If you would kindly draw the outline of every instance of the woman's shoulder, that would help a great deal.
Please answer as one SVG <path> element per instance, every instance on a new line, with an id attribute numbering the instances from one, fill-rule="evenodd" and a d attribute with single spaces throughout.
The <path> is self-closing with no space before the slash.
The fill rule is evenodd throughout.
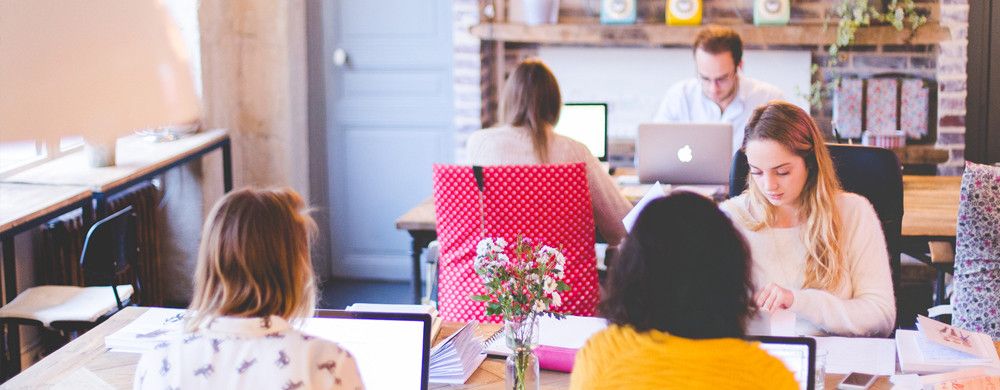
<path id="1" fill-rule="evenodd" d="M 841 214 L 845 220 L 849 220 L 857 221 L 865 218 L 874 217 L 877 221 L 877 215 L 871 202 L 864 196 L 852 192 L 842 191 L 836 197 L 837 204 Z"/>
<path id="2" fill-rule="evenodd" d="M 738 226 L 744 226 L 752 224 L 754 219 L 751 213 L 748 200 L 749 194 L 744 193 L 726 200 L 719 204 L 719 209 L 728 216 Z"/>

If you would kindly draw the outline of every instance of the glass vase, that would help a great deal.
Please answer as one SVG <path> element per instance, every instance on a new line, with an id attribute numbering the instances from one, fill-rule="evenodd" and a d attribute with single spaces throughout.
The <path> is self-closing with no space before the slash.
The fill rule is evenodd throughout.
<path id="1" fill-rule="evenodd" d="M 539 390 L 539 362 L 533 351 L 538 344 L 538 318 L 534 314 L 524 317 L 504 320 L 504 329 L 507 345 L 512 352 L 507 358 L 505 364 L 505 377 L 506 389 L 515 390 Z"/>

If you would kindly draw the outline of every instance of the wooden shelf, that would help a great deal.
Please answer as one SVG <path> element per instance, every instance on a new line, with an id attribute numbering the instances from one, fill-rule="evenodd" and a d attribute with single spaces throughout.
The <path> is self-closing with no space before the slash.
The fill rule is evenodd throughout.
<path id="1" fill-rule="evenodd" d="M 610 46 L 653 46 L 690 45 L 701 26 L 669 26 L 662 24 L 641 24 L 621 26 L 593 24 L 560 24 L 531 26 L 519 24 L 498 24 L 478 24 L 470 28 L 471 33 L 483 40 L 527 43 Z M 741 24 L 728 26 L 739 32 L 745 45 L 826 45 L 835 41 L 836 27 L 831 25 L 825 32 L 822 25 L 758 26 Z M 949 30 L 935 22 L 929 22 L 912 34 L 909 30 L 899 31 L 890 26 L 882 26 L 862 28 L 856 34 L 855 45 L 892 44 L 934 44 L 950 38 Z"/>

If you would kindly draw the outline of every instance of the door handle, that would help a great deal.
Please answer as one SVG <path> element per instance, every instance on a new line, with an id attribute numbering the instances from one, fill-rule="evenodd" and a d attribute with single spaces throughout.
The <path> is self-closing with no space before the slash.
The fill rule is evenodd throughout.
<path id="1" fill-rule="evenodd" d="M 343 66 L 347 64 L 348 58 L 347 54 L 345 50 L 341 48 L 337 48 L 333 53 L 332 58 L 333 63 L 337 66 Z"/>

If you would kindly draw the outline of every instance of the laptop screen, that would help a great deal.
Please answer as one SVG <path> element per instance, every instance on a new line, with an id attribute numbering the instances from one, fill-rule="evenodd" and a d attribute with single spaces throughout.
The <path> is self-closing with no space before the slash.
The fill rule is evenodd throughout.
<path id="1" fill-rule="evenodd" d="M 602 161 L 607 161 L 607 103 L 565 103 L 561 109 L 559 120 L 554 129 L 557 134 L 566 136 L 582 143 L 588 148 L 595 157 Z"/>
<path id="2" fill-rule="evenodd" d="M 302 326 L 302 332 L 337 342 L 352 353 L 357 363 L 360 374 L 366 388 L 371 390 L 394 389 L 427 389 L 428 379 L 430 339 L 430 316 L 425 314 L 374 313 L 332 310 L 317 310 L 316 317 L 308 319 Z"/>
<path id="3" fill-rule="evenodd" d="M 784 363 L 787 368 L 791 371 L 802 390 L 814 390 L 815 343 L 815 339 L 800 337 L 788 337 L 760 336 L 751 338 L 760 342 L 761 348 Z"/>

